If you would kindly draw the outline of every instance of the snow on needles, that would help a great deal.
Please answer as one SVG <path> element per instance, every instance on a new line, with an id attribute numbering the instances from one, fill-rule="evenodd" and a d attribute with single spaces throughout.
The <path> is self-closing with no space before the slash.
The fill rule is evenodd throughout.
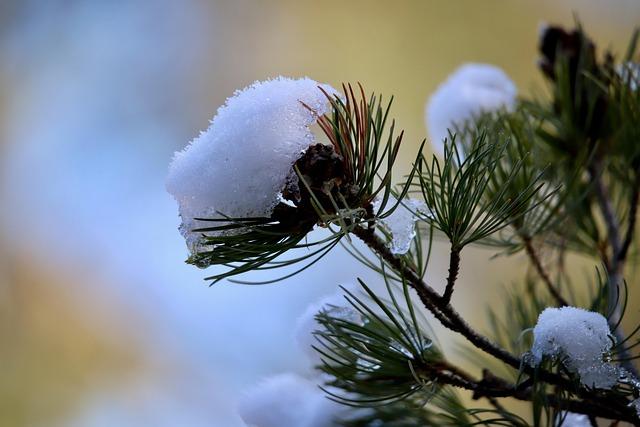
<path id="1" fill-rule="evenodd" d="M 267 378 L 244 394 L 238 405 L 239 415 L 249 427 L 334 427 L 339 420 L 345 420 L 355 415 L 353 408 L 335 402 L 327 398 L 326 393 L 318 387 L 330 378 L 314 368 L 322 363 L 320 354 L 311 347 L 318 342 L 312 333 L 324 329 L 316 319 L 316 315 L 321 312 L 356 323 L 363 323 L 362 316 L 352 307 L 339 290 L 309 305 L 297 322 L 295 330 L 295 338 L 300 348 L 307 357 L 308 365 L 304 376 L 292 372 L 275 375 Z M 332 393 L 339 394 L 345 392 L 325 384 Z M 351 292 L 356 292 L 355 285 L 348 285 L 344 287 Z"/>
<path id="2" fill-rule="evenodd" d="M 260 384 L 252 389 L 240 400 L 238 408 L 239 415 L 249 427 L 333 427 L 337 418 L 348 411 L 348 407 L 328 399 L 316 383 L 299 375 L 291 373 L 284 373 L 267 378 Z"/>
<path id="3" fill-rule="evenodd" d="M 316 317 L 319 313 L 324 312 L 335 318 L 341 318 L 347 321 L 358 324 L 363 324 L 363 320 L 361 314 L 354 309 L 340 290 L 332 294 L 328 295 L 309 305 L 303 314 L 298 318 L 295 328 L 295 339 L 299 347 L 306 354 L 311 370 L 322 364 L 322 359 L 321 354 L 312 347 L 317 346 L 318 342 L 314 334 L 315 331 L 319 331 L 323 329 L 322 325 L 317 321 Z M 355 285 L 348 285 L 344 287 L 350 292 L 355 293 L 357 292 Z"/>
<path id="4" fill-rule="evenodd" d="M 616 71 L 623 82 L 627 83 L 632 91 L 636 91 L 640 85 L 640 63 L 634 62 L 625 62 L 627 63 L 620 64 L 616 67 Z"/>
<path id="5" fill-rule="evenodd" d="M 636 399 L 629 404 L 629 406 L 634 408 L 635 409 L 638 416 L 639 418 L 640 416 L 640 398 Z"/>
<path id="6" fill-rule="evenodd" d="M 615 385 L 619 376 L 619 367 L 615 364 L 605 360 L 613 345 L 610 335 L 610 331 L 606 318 L 597 313 L 574 307 L 564 307 L 560 308 L 547 308 L 539 316 L 538 321 L 533 331 L 534 341 L 531 352 L 535 363 L 539 364 L 545 356 L 560 360 L 568 370 L 577 374 L 580 378 L 581 383 L 588 387 L 609 389 Z"/>
<path id="7" fill-rule="evenodd" d="M 170 166 L 166 184 L 167 189 L 177 201 L 182 219 L 181 231 L 192 251 L 197 246 L 199 235 L 190 230 L 212 224 L 195 220 L 193 218 L 236 217 L 259 217 L 270 216 L 280 199 L 281 190 L 292 173 L 292 165 L 315 140 L 309 126 L 316 122 L 317 116 L 327 112 L 329 103 L 319 86 L 330 94 L 337 93 L 334 89 L 308 78 L 294 79 L 279 77 L 274 79 L 255 83 L 248 87 L 238 91 L 219 108 L 208 129 L 195 138 L 184 150 L 177 152 Z"/>
<path id="8" fill-rule="evenodd" d="M 592 425 L 589 419 L 586 415 L 582 414 L 578 414 L 569 412 L 561 412 L 558 416 L 557 422 L 555 424 L 556 427 L 591 427 Z"/>
<path id="9" fill-rule="evenodd" d="M 435 152 L 442 156 L 444 152 L 444 139 L 448 137 L 448 128 L 453 133 L 464 126 L 466 122 L 475 118 L 481 114 L 495 111 L 502 108 L 509 110 L 514 108 L 516 102 L 517 88 L 503 70 L 495 66 L 487 64 L 470 63 L 461 66 L 442 83 L 432 95 L 427 103 L 426 112 L 426 121 L 432 146 Z"/>

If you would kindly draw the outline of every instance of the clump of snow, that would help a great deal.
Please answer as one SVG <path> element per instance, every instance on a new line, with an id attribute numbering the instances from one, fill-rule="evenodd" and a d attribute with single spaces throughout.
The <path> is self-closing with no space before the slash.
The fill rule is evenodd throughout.
<path id="1" fill-rule="evenodd" d="M 620 372 L 618 366 L 605 360 L 612 347 L 611 334 L 606 318 L 597 313 L 574 307 L 564 307 L 560 308 L 547 308 L 538 316 L 538 321 L 533 331 L 534 341 L 531 351 L 535 363 L 539 364 L 544 357 L 550 357 L 561 361 L 568 370 L 577 374 L 584 386 L 606 389 L 613 387 L 616 383 Z"/>
<path id="2" fill-rule="evenodd" d="M 589 419 L 587 415 L 582 414 L 578 414 L 569 412 L 563 412 L 558 418 L 557 422 L 555 424 L 556 427 L 592 427 Z"/>
<path id="3" fill-rule="evenodd" d="M 550 26 L 548 22 L 544 21 L 540 21 L 538 25 L 538 40 L 542 40 L 544 36 L 547 32 L 551 26 Z"/>
<path id="4" fill-rule="evenodd" d="M 345 421 L 364 413 L 369 410 L 356 410 L 328 399 L 326 393 L 318 386 L 323 384 L 328 391 L 337 396 L 348 396 L 349 394 L 343 390 L 329 385 L 335 378 L 314 368 L 321 364 L 321 355 L 311 347 L 318 343 L 312 333 L 324 329 L 316 319 L 316 314 L 324 312 L 331 316 L 362 325 L 364 321 L 362 315 L 352 307 L 343 295 L 344 291 L 340 289 L 334 293 L 326 296 L 308 306 L 304 313 L 297 320 L 295 328 L 295 340 L 308 359 L 308 369 L 301 375 L 292 372 L 279 374 L 266 379 L 250 390 L 240 399 L 238 409 L 240 416 L 249 427 L 333 427 L 338 425 L 340 421 Z M 348 285 L 344 287 L 351 293 L 356 292 L 356 285 Z"/>
<path id="5" fill-rule="evenodd" d="M 391 235 L 390 249 L 393 254 L 400 255 L 407 253 L 410 249 L 411 243 L 416 234 L 416 229 L 415 224 L 421 214 L 427 216 L 432 216 L 431 211 L 424 202 L 416 199 L 405 198 L 399 206 L 387 217 L 380 219 L 379 222 Z M 373 201 L 374 210 L 379 210 L 382 200 L 378 198 Z M 390 196 L 386 206 L 393 206 L 398 202 L 393 196 Z"/>
<path id="6" fill-rule="evenodd" d="M 640 398 L 638 399 L 636 399 L 629 404 L 629 406 L 633 407 L 636 411 L 638 417 L 640 417 Z"/>
<path id="7" fill-rule="evenodd" d="M 292 174 L 292 167 L 295 162 L 314 141 L 314 136 L 309 128 L 319 116 L 327 112 L 329 103 L 319 86 L 330 94 L 337 92 L 331 87 L 307 78 L 297 79 L 279 77 L 274 79 L 255 83 L 248 87 L 238 91 L 219 108 L 208 129 L 192 140 L 184 150 L 177 152 L 170 166 L 166 184 L 167 189 L 177 201 L 182 219 L 181 232 L 185 237 L 191 250 L 196 248 L 201 233 L 192 233 L 193 228 L 211 226 L 211 222 L 198 221 L 193 218 L 219 218 L 225 216 L 241 218 L 270 216 L 280 199 L 281 191 Z"/>
<path id="8" fill-rule="evenodd" d="M 283 373 L 266 379 L 244 395 L 238 406 L 239 415 L 249 427 L 332 427 L 336 425 L 336 420 L 345 416 L 348 411 L 348 407 L 329 400 L 315 383 L 301 376 L 291 373 Z"/>
<path id="9" fill-rule="evenodd" d="M 619 370 L 620 374 L 618 381 L 621 383 L 628 384 L 632 386 L 635 390 L 640 391 L 640 379 L 638 378 L 632 373 L 621 367 Z"/>
<path id="10" fill-rule="evenodd" d="M 640 63 L 632 62 L 626 62 L 621 64 L 616 67 L 616 71 L 620 77 L 624 82 L 629 84 L 629 88 L 635 92 L 640 84 Z"/>
<path id="11" fill-rule="evenodd" d="M 432 95 L 427 103 L 426 112 L 426 121 L 432 146 L 441 157 L 444 153 L 444 139 L 449 137 L 448 130 L 454 133 L 465 126 L 466 122 L 474 119 L 483 113 L 489 113 L 503 108 L 510 110 L 514 108 L 516 101 L 517 90 L 515 85 L 503 70 L 495 66 L 487 64 L 471 63 L 461 66 L 442 83 Z"/>
<path id="12" fill-rule="evenodd" d="M 353 308 L 344 296 L 341 288 L 340 291 L 326 296 L 308 306 L 305 311 L 297 320 L 294 333 L 295 339 L 300 349 L 304 352 L 308 359 L 311 368 L 321 365 L 321 355 L 312 346 L 317 346 L 318 342 L 313 332 L 323 329 L 322 325 L 317 321 L 316 317 L 320 312 L 324 312 L 335 318 L 340 318 L 353 323 L 359 324 L 363 324 L 363 319 L 360 313 Z M 356 286 L 350 285 L 345 288 L 353 293 Z"/>

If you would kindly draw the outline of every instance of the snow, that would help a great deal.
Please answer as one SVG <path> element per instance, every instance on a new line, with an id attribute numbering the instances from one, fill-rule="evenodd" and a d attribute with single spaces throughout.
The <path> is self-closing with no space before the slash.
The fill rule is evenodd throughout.
<path id="1" fill-rule="evenodd" d="M 401 255 L 406 253 L 410 250 L 411 243 L 416 234 L 416 229 L 415 225 L 416 221 L 420 219 L 418 215 L 423 214 L 429 216 L 431 215 L 431 211 L 424 202 L 416 199 L 405 198 L 401 204 L 387 217 L 380 219 L 379 223 L 385 230 L 391 234 L 392 239 L 389 245 L 391 252 L 396 255 Z M 377 198 L 373 203 L 374 211 L 380 209 L 381 199 Z M 398 200 L 391 196 L 387 203 L 387 207 L 394 206 Z"/>
<path id="2" fill-rule="evenodd" d="M 515 85 L 503 70 L 493 65 L 476 63 L 468 63 L 460 67 L 441 84 L 429 99 L 426 109 L 426 121 L 432 146 L 437 154 L 444 156 L 444 139 L 448 137 L 448 128 L 453 132 L 465 125 L 467 121 L 472 120 L 481 114 L 495 111 L 505 107 L 508 111 L 515 107 L 517 90 Z"/>
<path id="3" fill-rule="evenodd" d="M 633 407 L 635 409 L 638 416 L 639 418 L 640 416 L 640 398 L 636 399 L 629 404 L 629 406 Z"/>
<path id="4" fill-rule="evenodd" d="M 336 293 L 328 295 L 309 305 L 301 316 L 297 320 L 294 333 L 295 339 L 299 347 L 307 357 L 311 368 L 321 365 L 321 356 L 312 346 L 319 344 L 313 333 L 315 331 L 322 330 L 322 326 L 316 319 L 316 315 L 323 311 L 335 318 L 340 318 L 353 323 L 362 324 L 363 322 L 362 316 L 354 309 L 346 299 L 343 292 L 341 288 Z M 351 293 L 355 292 L 355 285 L 347 285 L 346 287 Z"/>
<path id="5" fill-rule="evenodd" d="M 304 376 L 290 371 L 267 378 L 245 394 L 240 400 L 238 407 L 239 414 L 249 427 L 280 427 L 284 426 L 301 427 L 332 427 L 338 425 L 337 419 L 345 420 L 360 413 L 351 408 L 330 400 L 318 386 L 329 382 L 334 378 L 315 369 L 321 362 L 321 355 L 311 347 L 318 343 L 312 332 L 323 329 L 315 317 L 319 312 L 325 312 L 331 316 L 355 323 L 363 324 L 363 318 L 345 299 L 343 290 L 339 289 L 309 305 L 303 314 L 297 320 L 295 330 L 295 338 L 299 347 L 307 357 L 309 364 Z M 330 391 L 338 395 L 344 395 L 345 391 L 329 386 Z M 353 293 L 357 291 L 355 285 L 346 285 L 346 289 Z"/>
<path id="6" fill-rule="evenodd" d="M 545 21 L 541 21 L 538 25 L 538 40 L 541 41 L 549 29 L 550 27 L 549 23 Z"/>
<path id="7" fill-rule="evenodd" d="M 615 385 L 620 373 L 618 366 L 605 360 L 612 347 L 610 331 L 606 318 L 597 313 L 574 307 L 563 307 L 561 308 L 547 308 L 539 316 L 538 321 L 533 331 L 534 335 L 534 341 L 531 352 L 534 359 L 534 363 L 539 364 L 544 357 L 550 357 L 561 361 L 569 371 L 576 373 L 585 386 L 605 389 L 609 389 Z"/>
<path id="8" fill-rule="evenodd" d="M 569 412 L 565 412 L 558 418 L 556 426 L 559 427 L 591 427 L 591 424 L 587 416 L 583 414 L 578 414 Z"/>
<path id="9" fill-rule="evenodd" d="M 246 393 L 239 403 L 238 409 L 240 416 L 249 427 L 281 427 L 285 426 L 298 427 L 332 427 L 336 425 L 335 420 L 348 413 L 349 407 L 341 405 L 328 399 L 320 388 L 313 382 L 301 376 L 291 373 L 283 373 L 266 379 L 251 390 Z"/>
<path id="10" fill-rule="evenodd" d="M 177 201 L 182 219 L 181 231 L 192 251 L 196 249 L 201 233 L 192 233 L 193 228 L 210 226 L 211 222 L 197 221 L 193 218 L 236 217 L 258 217 L 269 216 L 280 199 L 280 193 L 292 173 L 292 165 L 315 140 L 309 127 L 329 108 L 328 100 L 318 86 L 331 94 L 335 93 L 335 89 L 307 78 L 295 79 L 280 77 L 274 79 L 256 83 L 237 92 L 219 108 L 208 129 L 192 140 L 184 150 L 176 153 L 170 166 L 166 184 L 167 189 Z M 313 112 L 302 104 L 306 104 Z"/>
<path id="11" fill-rule="evenodd" d="M 625 83 L 628 81 L 629 87 L 632 91 L 636 91 L 640 83 L 640 63 L 632 62 L 631 61 L 620 64 L 616 67 L 616 71 L 620 77 Z"/>

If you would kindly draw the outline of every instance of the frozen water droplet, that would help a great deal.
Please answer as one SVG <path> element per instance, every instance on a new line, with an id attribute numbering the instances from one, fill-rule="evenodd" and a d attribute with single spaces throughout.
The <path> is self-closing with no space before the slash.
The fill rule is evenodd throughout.
<path id="1" fill-rule="evenodd" d="M 351 323 L 358 324 L 363 324 L 363 319 L 360 313 L 351 307 L 331 305 L 327 305 L 325 308 L 326 313 L 330 316 L 334 318 L 343 320 Z"/>
<path id="2" fill-rule="evenodd" d="M 390 345 L 390 349 L 394 350 L 402 354 L 408 358 L 413 358 L 413 354 L 401 343 L 397 341 L 392 341 Z"/>
<path id="3" fill-rule="evenodd" d="M 393 254 L 400 255 L 407 253 L 410 249 L 411 243 L 416 234 L 415 223 L 420 219 L 418 215 L 422 215 L 428 217 L 433 215 L 431 211 L 424 202 L 414 199 L 406 198 L 389 216 L 380 220 L 380 224 L 391 234 L 392 238 L 390 245 L 390 249 Z M 388 209 L 398 202 L 394 197 L 390 196 L 386 206 Z M 373 204 L 375 211 L 379 210 L 382 199 L 376 199 Z"/>

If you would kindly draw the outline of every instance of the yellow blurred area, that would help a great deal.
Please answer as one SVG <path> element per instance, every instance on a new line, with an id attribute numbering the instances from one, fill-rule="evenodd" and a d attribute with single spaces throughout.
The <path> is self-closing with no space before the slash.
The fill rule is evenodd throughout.
<path id="1" fill-rule="evenodd" d="M 140 351 L 128 335 L 117 329 L 109 317 L 95 309 L 102 301 L 84 302 L 71 295 L 75 288 L 92 276 L 86 272 L 82 274 L 80 266 L 76 271 L 61 271 L 23 253 L 14 257 L 4 258 L 0 292 L 0 395 L 0 426 L 22 426 L 41 425 L 48 420 L 63 419 L 67 413 L 78 410 L 84 393 L 101 386 L 124 380 L 135 373 L 142 374 Z"/>
<path id="2" fill-rule="evenodd" d="M 193 104 L 201 106 L 189 121 L 184 140 L 176 140 L 170 149 L 180 148 L 205 125 L 216 109 L 236 89 L 272 76 L 307 76 L 336 86 L 343 82 L 361 82 L 366 90 L 395 97 L 392 115 L 406 132 L 397 176 L 408 171 L 415 151 L 426 135 L 423 116 L 426 99 L 446 76 L 464 62 L 485 62 L 500 66 L 512 77 L 522 94 L 544 94 L 544 84 L 535 66 L 538 25 L 543 22 L 573 25 L 575 13 L 601 49 L 608 47 L 623 53 L 634 25 L 640 23 L 640 2 L 629 0 L 547 1 L 525 0 L 458 1 L 434 0 L 362 1 L 230 0 L 223 1 L 184 3 L 184 8 L 194 8 L 200 25 L 208 26 L 208 40 L 197 40 L 200 64 L 190 71 L 187 91 Z M 110 289 L 112 276 L 95 276 L 84 263 L 57 265 L 28 247 L 18 246 L 0 232 L 0 402 L 0 427 L 65 425 L 65 419 L 80 410 L 83 397 L 106 386 L 139 382 L 149 374 L 154 358 L 149 349 L 137 345 L 135 337 L 145 331 L 126 331 L 123 325 L 129 318 L 132 328 L 145 328 L 134 310 L 111 304 L 81 292 L 88 280 Z M 474 249 L 464 252 L 460 285 L 454 298 L 462 313 L 475 322 L 482 322 L 485 304 L 500 300 L 500 287 L 523 275 L 526 265 L 522 257 L 488 261 L 491 251 Z M 17 91 L 26 90 L 19 76 L 0 75 L 0 126 L 7 126 L 8 93 L 18 100 Z M 429 273 L 438 278 L 446 277 L 445 245 L 439 245 Z M 21 1 L 13 1 L 1 21 L 7 22 L 21 17 Z M 0 154 L 10 145 L 22 143 L 0 139 Z M 222 319 L 210 328 L 223 328 L 230 320 Z M 76 2 L 62 2 L 60 7 L 73 8 Z M 175 229 L 158 229 L 157 233 L 176 233 Z M 47 192 L 46 180 L 37 191 Z M 227 366 L 214 366 L 221 371 L 229 371 Z M 176 287 L 186 286 L 183 280 Z"/>
<path id="3" fill-rule="evenodd" d="M 573 26 L 577 16 L 602 49 L 611 47 L 620 52 L 624 52 L 633 28 L 640 20 L 640 8 L 637 2 L 627 0 L 605 1 L 472 1 L 442 1 L 426 0 L 387 2 L 383 1 L 335 1 L 309 2 L 289 0 L 266 2 L 241 0 L 216 4 L 213 11 L 223 18 L 215 34 L 229 43 L 214 55 L 208 55 L 216 91 L 208 94 L 217 106 L 236 88 L 241 87 L 254 80 L 279 75 L 297 76 L 304 75 L 336 85 L 345 82 L 361 82 L 367 90 L 395 97 L 394 117 L 406 132 L 405 151 L 407 161 L 425 134 L 423 115 L 426 98 L 455 68 L 465 62 L 484 62 L 499 65 L 510 75 L 522 93 L 541 92 L 544 88 L 536 66 L 538 28 L 544 22 Z M 204 81 L 203 90 L 212 86 Z"/>

